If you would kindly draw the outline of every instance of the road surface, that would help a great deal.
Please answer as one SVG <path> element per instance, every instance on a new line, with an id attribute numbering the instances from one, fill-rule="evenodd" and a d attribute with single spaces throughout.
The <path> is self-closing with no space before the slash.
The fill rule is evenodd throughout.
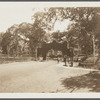
<path id="1" fill-rule="evenodd" d="M 64 79 L 73 77 L 87 74 L 91 71 L 89 70 L 83 70 L 80 68 L 75 68 L 63 66 L 63 63 L 56 64 L 58 63 L 56 61 L 52 61 L 40 62 L 31 61 L 29 62 L 17 62 L 6 64 L 0 64 L 0 93 L 51 93 L 68 92 L 76 92 L 72 89 L 69 89 L 65 87 L 62 83 L 62 82 Z M 82 91 L 87 91 L 87 87 L 86 89 L 82 89 Z"/>

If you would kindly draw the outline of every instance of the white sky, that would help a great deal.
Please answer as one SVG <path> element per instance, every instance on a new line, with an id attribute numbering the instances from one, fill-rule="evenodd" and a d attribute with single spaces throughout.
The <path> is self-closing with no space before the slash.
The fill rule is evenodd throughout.
<path id="1" fill-rule="evenodd" d="M 10 3 L 11 4 L 6 4 L 6 3 L 2 5 L 0 2 L 0 33 L 2 31 L 6 31 L 6 29 L 14 24 L 19 24 L 23 22 L 28 22 L 32 23 L 31 16 L 32 16 L 34 12 L 33 13 L 32 8 L 35 6 L 30 5 L 32 6 L 27 5 L 29 6 L 24 5 L 20 5 L 16 4 L 14 5 Z"/>
<path id="2" fill-rule="evenodd" d="M 0 2 L 0 32 L 4 32 L 10 27 L 14 24 L 19 24 L 23 22 L 27 22 L 31 23 L 33 22 L 31 18 L 34 13 L 35 12 L 31 9 L 36 8 L 36 5 L 37 4 L 31 3 L 26 3 L 28 2 L 24 3 L 26 2 L 20 3 L 21 2 L 17 3 L 19 2 L 15 3 L 13 2 L 9 3 L 11 2 L 8 3 Z M 68 20 L 66 24 L 66 22 L 62 23 L 64 24 L 57 22 L 55 28 L 54 26 L 54 31 L 58 30 L 62 31 L 66 28 L 64 27 L 69 24 L 69 22 Z M 44 8 L 42 7 L 40 8 L 38 9 L 40 9 Z M 38 5 L 37 5 L 38 8 L 40 6 Z"/>

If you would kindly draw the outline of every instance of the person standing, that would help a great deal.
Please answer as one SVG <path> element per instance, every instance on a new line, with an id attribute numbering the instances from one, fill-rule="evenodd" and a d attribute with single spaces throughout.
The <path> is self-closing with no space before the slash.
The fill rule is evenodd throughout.
<path id="1" fill-rule="evenodd" d="M 67 65 L 66 64 L 66 60 L 67 56 L 65 54 L 64 56 L 64 62 L 66 67 Z"/>

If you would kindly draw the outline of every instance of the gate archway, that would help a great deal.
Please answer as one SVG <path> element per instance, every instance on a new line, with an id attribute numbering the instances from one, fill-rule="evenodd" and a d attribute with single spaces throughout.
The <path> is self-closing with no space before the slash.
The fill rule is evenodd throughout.
<path id="1" fill-rule="evenodd" d="M 70 49 L 68 49 L 67 44 L 67 42 L 65 41 L 60 43 L 56 41 L 54 41 L 50 43 L 43 42 L 42 44 L 42 48 L 38 48 L 37 53 L 38 58 L 41 54 L 43 58 L 43 60 L 46 60 L 46 57 L 49 50 L 53 49 L 54 50 L 58 50 L 62 52 L 63 56 L 65 55 L 70 56 L 71 54 Z"/>

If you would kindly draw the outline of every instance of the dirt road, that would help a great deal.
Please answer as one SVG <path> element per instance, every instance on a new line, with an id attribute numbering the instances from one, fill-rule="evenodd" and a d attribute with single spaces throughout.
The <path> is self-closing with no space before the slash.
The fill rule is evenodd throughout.
<path id="1" fill-rule="evenodd" d="M 30 62 L 18 62 L 6 64 L 1 64 L 0 67 L 0 93 L 47 93 L 70 92 L 85 92 L 89 91 L 89 88 L 83 88 L 75 89 L 78 87 L 74 86 L 73 85 L 73 79 L 71 80 L 68 79 L 73 77 L 77 77 L 81 76 L 86 75 L 91 71 L 89 70 L 85 70 L 81 68 L 80 68 L 67 67 L 63 66 L 63 63 L 58 64 L 54 61 L 38 62 L 32 61 Z M 71 87 L 72 86 L 74 87 Z"/>

